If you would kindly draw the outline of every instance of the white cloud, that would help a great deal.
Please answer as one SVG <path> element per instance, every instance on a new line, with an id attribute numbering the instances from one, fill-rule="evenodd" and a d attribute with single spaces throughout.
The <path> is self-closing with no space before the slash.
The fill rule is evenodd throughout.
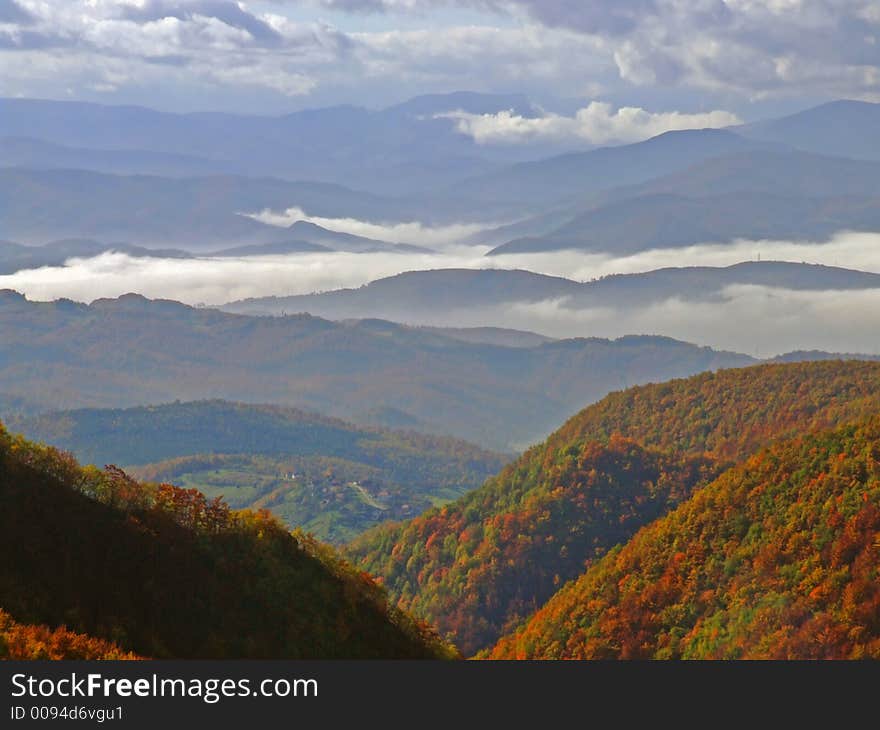
<path id="1" fill-rule="evenodd" d="M 313 223 L 326 229 L 392 243 L 419 245 L 425 247 L 448 247 L 472 235 L 491 228 L 497 227 L 500 223 L 466 224 L 456 224 L 441 226 L 429 226 L 417 221 L 382 224 L 369 222 L 351 218 L 328 218 L 308 215 L 299 207 L 291 207 L 282 212 L 275 212 L 268 209 L 255 213 L 247 213 L 243 215 L 273 226 L 288 227 L 298 221 Z"/>
<path id="2" fill-rule="evenodd" d="M 578 280 L 585 280 L 616 273 L 639 273 L 663 268 L 687 266 L 729 266 L 744 261 L 753 260 L 802 262 L 820 264 L 880 273 L 880 233 L 841 232 L 824 243 L 793 241 L 763 240 L 757 241 L 740 239 L 727 243 L 700 244 L 686 247 L 655 249 L 620 257 L 607 254 L 588 254 L 570 251 L 545 254 L 524 254 L 502 257 L 507 263 L 504 268 L 520 263 L 520 268 L 538 267 L 533 269 Z"/>
<path id="3" fill-rule="evenodd" d="M 579 94 L 585 86 L 614 71 L 613 61 L 602 50 L 602 42 L 564 29 L 550 30 L 532 22 L 516 27 L 495 27 L 483 25 L 467 25 L 415 30 L 391 30 L 383 32 L 352 33 L 353 55 L 358 59 L 362 74 L 369 79 L 383 78 L 427 84 L 441 82 L 452 89 L 471 88 L 492 88 L 523 89 L 540 83 L 540 89 L 566 78 L 565 95 Z"/>
<path id="4" fill-rule="evenodd" d="M 444 268 L 484 268 L 525 269 L 582 281 L 612 273 L 633 273 L 669 266 L 723 266 L 757 258 L 838 265 L 880 273 L 880 234 L 843 233 L 822 244 L 779 241 L 747 241 L 651 251 L 626 257 L 560 252 L 484 257 L 485 249 L 452 248 L 434 254 L 343 253 L 181 260 L 138 258 L 112 252 L 90 259 L 72 259 L 62 266 L 23 271 L 0 277 L 0 288 L 17 289 L 35 301 L 65 297 L 84 302 L 134 291 L 149 297 L 177 299 L 192 304 L 218 304 L 250 297 L 301 294 L 358 286 L 405 271 Z M 504 307 L 437 312 L 430 324 L 464 326 L 499 326 L 537 331 L 559 337 L 590 336 L 616 337 L 628 334 L 661 334 L 701 344 L 767 356 L 796 349 L 822 349 L 834 351 L 880 353 L 880 290 L 808 292 L 749 286 L 732 286 L 711 301 L 691 302 L 675 297 L 643 307 L 577 309 L 569 301 L 509 302 Z"/>
<path id="5" fill-rule="evenodd" d="M 565 0 L 312 0 L 330 8 L 398 13 L 408 10 L 424 13 L 441 4 L 503 13 L 524 23 L 541 23 L 548 33 L 563 30 L 577 33 L 595 43 L 593 55 L 613 62 L 618 82 L 637 86 L 686 87 L 738 95 L 749 100 L 800 94 L 873 99 L 880 97 L 880 60 L 877 28 L 880 23 L 876 0 L 598 0 L 584 4 Z M 556 80 L 560 89 L 579 77 L 577 73 L 561 73 Z M 577 57 L 561 56 L 562 61 L 576 61 Z"/>
<path id="6" fill-rule="evenodd" d="M 643 307 L 574 309 L 569 301 L 510 302 L 501 307 L 437 312 L 435 318 L 421 323 L 454 326 L 495 326 L 531 330 L 559 337 L 589 336 L 617 337 L 629 334 L 660 334 L 700 344 L 766 357 L 797 349 L 821 349 L 840 352 L 880 353 L 880 290 L 796 291 L 766 287 L 738 285 L 727 288 L 711 301 L 691 302 L 675 297 Z M 35 301 L 64 297 L 85 301 L 137 291 L 153 298 L 173 298 L 192 303 L 218 304 L 226 301 L 260 295 L 304 293 L 358 285 L 405 270 L 457 266 L 477 268 L 487 265 L 487 259 L 459 253 L 454 255 L 314 254 L 256 258 L 183 260 L 137 259 L 121 254 L 106 254 L 89 260 L 72 260 L 62 267 L 49 267 L 0 277 L 0 288 L 16 288 Z M 536 257 L 516 256 L 490 262 L 507 268 L 526 265 L 552 274 L 598 273 L 610 267 L 634 266 L 633 260 L 590 261 L 558 253 Z M 854 239 L 841 238 L 836 245 L 817 250 L 809 259 L 830 261 L 845 250 L 880 273 L 880 236 L 864 236 Z M 711 247 L 704 251 L 692 249 L 676 263 L 722 262 Z M 807 245 L 779 244 L 778 252 L 807 249 Z M 653 261 L 664 257 L 655 251 Z"/>
<path id="7" fill-rule="evenodd" d="M 17 70 L 0 80 L 0 94 L 16 94 L 25 89 L 30 96 L 40 95 L 33 90 L 65 82 L 73 88 L 111 88 L 102 77 L 110 67 L 123 82 L 111 86 L 123 90 L 162 86 L 171 89 L 215 84 L 230 90 L 261 88 L 287 96 L 305 95 L 317 85 L 310 70 L 337 62 L 343 54 L 344 35 L 320 23 L 294 22 L 252 12 L 243 4 L 224 0 L 148 0 L 137 2 L 77 0 L 61 3 L 29 1 L 28 6 L 37 21 L 25 36 L 16 30 L 11 36 L 15 43 L 4 45 L 0 27 L 0 61 Z"/>
<path id="8" fill-rule="evenodd" d="M 811 0 L 807 2 L 755 2 L 751 0 L 619 0 L 576 4 L 570 0 L 314 0 L 308 2 L 233 2 L 229 0 L 64 0 L 17 0 L 27 19 L 0 25 L 0 62 L 16 71 L 0 78 L 0 94 L 47 95 L 55 88 L 87 88 L 92 80 L 80 81 L 79 71 L 37 75 L 36 70 L 51 66 L 45 56 L 83 54 L 94 68 L 126 63 L 128 80 L 119 91 L 143 88 L 152 80 L 151 57 L 180 57 L 191 72 L 169 76 L 164 82 L 180 89 L 210 80 L 230 90 L 262 88 L 267 95 L 306 93 L 318 89 L 337 94 L 337 99 L 370 103 L 380 89 L 386 97 L 410 91 L 447 91 L 465 84 L 489 90 L 516 87 L 564 97 L 578 96 L 597 83 L 609 94 L 633 96 L 642 87 L 712 91 L 720 98 L 744 100 L 797 95 L 880 99 L 880 38 L 877 4 L 872 0 Z M 345 31 L 318 21 L 328 7 L 338 21 L 351 11 L 388 11 L 387 20 L 343 23 Z"/>
<path id="9" fill-rule="evenodd" d="M 136 258 L 114 252 L 89 259 L 72 259 L 63 266 L 26 270 L 0 277 L 0 289 L 15 289 L 34 299 L 45 300 L 63 297 L 84 301 L 136 291 L 150 297 L 172 298 L 189 303 L 219 304 L 247 297 L 295 295 L 358 286 L 406 271 L 446 268 L 471 268 L 520 269 L 582 281 L 617 273 L 639 273 L 667 267 L 690 266 L 725 266 L 756 259 L 816 263 L 880 273 L 880 234 L 842 233 L 821 244 L 785 241 L 738 241 L 728 244 L 709 244 L 673 249 L 660 249 L 623 257 L 567 251 L 485 257 L 486 247 L 453 246 L 436 253 L 325 253 L 233 258 L 164 259 Z"/>
<path id="10" fill-rule="evenodd" d="M 681 298 L 673 298 L 648 306 L 622 310 L 611 308 L 569 309 L 560 301 L 515 304 L 492 320 L 496 326 L 528 325 L 532 329 L 552 336 L 567 337 L 578 335 L 616 338 L 628 334 L 658 334 L 716 348 L 736 351 L 760 357 L 770 357 L 795 350 L 816 349 L 834 352 L 880 354 L 880 289 L 836 291 L 797 291 L 767 287 L 738 285 L 726 288 L 718 301 L 693 303 Z"/>
<path id="11" fill-rule="evenodd" d="M 734 114 L 719 110 L 701 113 L 665 112 L 652 112 L 636 107 L 622 107 L 615 110 L 610 103 L 594 101 L 571 117 L 549 114 L 535 118 L 526 118 L 507 111 L 496 114 L 472 114 L 461 111 L 453 111 L 439 116 L 456 120 L 458 131 L 471 137 L 480 144 L 512 144 L 536 141 L 571 142 L 580 140 L 595 144 L 639 141 L 668 131 L 701 128 L 719 128 L 738 124 L 742 121 Z"/>

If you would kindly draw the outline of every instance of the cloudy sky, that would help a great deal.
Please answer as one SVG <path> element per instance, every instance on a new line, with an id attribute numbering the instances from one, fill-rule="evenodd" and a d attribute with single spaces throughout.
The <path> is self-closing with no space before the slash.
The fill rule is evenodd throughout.
<path id="1" fill-rule="evenodd" d="M 451 0 L 0 0 L 0 95 L 144 104 L 170 110 L 227 110 L 278 113 L 339 102 L 381 107 L 420 93 L 459 90 L 526 92 L 549 112 L 538 127 L 515 118 L 499 121 L 511 136 L 583 137 L 622 108 L 648 131 L 669 127 L 678 115 L 692 115 L 703 124 L 719 124 L 797 109 L 824 100 L 844 97 L 880 101 L 880 4 L 871 0 Z M 459 128 L 475 137 L 496 134 L 499 124 L 464 118 Z"/>

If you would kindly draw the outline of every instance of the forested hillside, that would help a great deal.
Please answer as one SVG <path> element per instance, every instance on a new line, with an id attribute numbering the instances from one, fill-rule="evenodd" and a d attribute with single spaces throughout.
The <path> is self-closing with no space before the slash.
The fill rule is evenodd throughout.
<path id="1" fill-rule="evenodd" d="M 651 658 L 726 658 L 783 659 L 880 658 L 880 417 L 857 424 L 780 443 L 754 456 L 696 494 L 669 515 L 644 529 L 623 547 L 613 551 L 553 597 L 520 631 L 501 640 L 490 655 L 494 658 L 544 659 Z"/>
<path id="2" fill-rule="evenodd" d="M 350 554 L 364 569 L 381 578 L 398 604 L 434 623 L 467 654 L 487 646 L 539 607 L 565 582 L 582 574 L 584 567 L 670 509 L 732 465 L 776 439 L 831 427 L 880 412 L 880 363 L 827 362 L 761 366 L 721 372 L 614 393 L 574 417 L 544 443 L 533 448 L 481 488 L 454 503 L 404 523 L 376 528 L 349 545 Z"/>
<path id="3" fill-rule="evenodd" d="M 388 606 L 384 592 L 364 575 L 340 560 L 331 549 L 302 533 L 291 533 L 266 512 L 231 511 L 222 501 L 172 486 L 138 483 L 116 468 L 80 467 L 71 456 L 0 431 L 0 586 L 0 604 L 17 622 L 58 627 L 116 643 L 121 649 L 156 658 L 419 658 L 454 656 L 454 650 L 400 610 Z"/>
<path id="4" fill-rule="evenodd" d="M 214 401 L 111 410 L 86 409 L 8 420 L 9 427 L 31 438 L 69 450 L 83 463 L 120 465 L 135 476 L 150 481 L 167 481 L 205 493 L 209 497 L 221 496 L 233 508 L 267 508 L 292 527 L 300 527 L 322 539 L 340 543 L 383 521 L 411 517 L 435 505 L 446 503 L 479 486 L 502 467 L 508 458 L 453 438 L 355 425 L 298 409 Z"/>
<path id="5" fill-rule="evenodd" d="M 649 446 L 696 454 L 705 453 L 718 459 L 737 460 L 750 454 L 771 440 L 806 431 L 821 430 L 846 420 L 872 415 L 880 405 L 880 365 L 873 361 L 832 361 L 773 364 L 708 373 L 658 384 L 632 388 L 611 394 L 571 419 L 548 439 L 546 447 L 558 449 L 586 438 L 605 440 L 616 432 Z"/>

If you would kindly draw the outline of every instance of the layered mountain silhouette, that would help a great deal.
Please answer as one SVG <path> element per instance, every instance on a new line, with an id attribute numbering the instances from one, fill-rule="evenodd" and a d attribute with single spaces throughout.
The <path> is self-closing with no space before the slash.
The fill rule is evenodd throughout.
<path id="1" fill-rule="evenodd" d="M 790 117 L 731 128 L 668 132 L 642 142 L 549 156 L 531 147 L 480 145 L 458 132 L 448 112 L 489 113 L 517 109 L 527 117 L 539 113 L 520 97 L 457 94 L 422 98 L 380 112 L 344 107 L 299 112 L 285 117 L 240 117 L 233 115 L 171 115 L 138 108 L 21 100 L 0 100 L 0 149 L 8 148 L 7 167 L 0 170 L 1 238 L 31 244 L 72 237 L 129 242 L 139 246 L 209 250 L 271 244 L 308 241 L 241 215 L 300 208 L 312 217 L 351 218 L 377 223 L 422 222 L 427 224 L 480 223 L 493 230 L 468 238 L 469 243 L 493 246 L 496 253 L 574 249 L 629 252 L 655 247 L 767 237 L 821 240 L 840 230 L 877 230 L 880 171 L 875 153 L 877 105 L 857 102 L 832 103 Z"/>
<path id="2" fill-rule="evenodd" d="M 7 164 L 36 169 L 73 168 L 103 173 L 188 177 L 217 174 L 333 182 L 395 194 L 404 194 L 488 171 L 505 162 L 533 157 L 545 148 L 533 145 L 526 149 L 481 148 L 469 138 L 456 132 L 453 120 L 437 116 L 452 112 L 493 113 L 512 109 L 528 117 L 538 113 L 524 96 L 460 93 L 422 96 L 380 111 L 344 105 L 270 117 L 219 113 L 175 114 L 138 107 L 23 99 L 0 99 L 0 151 Z"/>
<path id="3" fill-rule="evenodd" d="M 579 408 L 620 387 L 754 362 L 749 356 L 705 348 L 662 337 L 625 337 L 615 340 L 595 338 L 552 341 L 530 347 L 483 344 L 379 320 L 334 322 L 306 315 L 279 317 L 248 317 L 132 295 L 85 305 L 66 300 L 46 303 L 31 302 L 13 292 L 0 293 L 0 393 L 12 392 L 29 403 L 48 409 L 84 407 L 122 407 L 150 403 L 218 398 L 247 402 L 295 405 L 339 417 L 374 422 L 378 408 L 409 415 L 428 431 L 454 435 L 494 449 L 509 450 L 539 439 Z"/>
<path id="4" fill-rule="evenodd" d="M 378 280 L 357 289 L 346 289 L 310 295 L 248 299 L 224 305 L 222 310 L 241 314 L 260 315 L 301 312 L 334 319 L 373 317 L 413 323 L 434 325 L 465 320 L 472 324 L 483 318 L 488 325 L 494 314 L 517 303 L 559 302 L 569 311 L 602 307 L 626 309 L 662 302 L 672 298 L 695 302 L 720 300 L 729 286 L 754 286 L 803 291 L 848 291 L 880 288 L 880 275 L 835 267 L 790 262 L 750 261 L 726 267 L 688 267 L 660 269 L 643 273 L 613 275 L 587 282 L 581 282 L 519 270 L 475 270 L 461 269 L 414 271 Z"/>
<path id="5" fill-rule="evenodd" d="M 790 150 L 757 150 L 705 160 L 683 170 L 636 185 L 609 190 L 551 219 L 559 225 L 551 230 L 538 228 L 539 235 L 517 238 L 494 248 L 492 254 L 574 249 L 614 253 L 629 253 L 656 248 L 671 248 L 701 243 L 724 242 L 739 238 L 755 240 L 767 239 L 824 240 L 841 230 L 877 230 L 880 225 L 880 163 L 823 156 Z"/>

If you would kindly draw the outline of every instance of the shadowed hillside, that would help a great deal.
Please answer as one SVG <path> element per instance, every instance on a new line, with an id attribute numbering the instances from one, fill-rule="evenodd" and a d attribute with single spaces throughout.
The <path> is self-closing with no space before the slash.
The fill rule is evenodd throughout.
<path id="1" fill-rule="evenodd" d="M 214 401 L 206 401 L 116 410 L 89 409 L 49 413 L 37 417 L 7 419 L 9 427 L 31 438 L 69 450 L 84 464 L 118 464 L 137 477 L 151 481 L 165 481 L 200 491 L 210 498 L 221 496 L 233 508 L 267 508 L 291 527 L 301 528 L 324 540 L 340 543 L 381 522 L 414 516 L 434 505 L 445 503 L 479 486 L 509 459 L 454 438 L 356 425 L 296 409 Z"/>
<path id="2" fill-rule="evenodd" d="M 61 626 L 112 642 L 137 654 L 159 658 L 410 658 L 451 656 L 453 652 L 405 614 L 388 606 L 383 591 L 366 577 L 339 560 L 331 550 L 303 534 L 291 534 L 266 512 L 232 512 L 219 499 L 210 501 L 196 491 L 139 483 L 117 469 L 80 468 L 70 456 L 10 435 L 0 430 L 0 553 L 0 604 L 18 622 Z"/>

